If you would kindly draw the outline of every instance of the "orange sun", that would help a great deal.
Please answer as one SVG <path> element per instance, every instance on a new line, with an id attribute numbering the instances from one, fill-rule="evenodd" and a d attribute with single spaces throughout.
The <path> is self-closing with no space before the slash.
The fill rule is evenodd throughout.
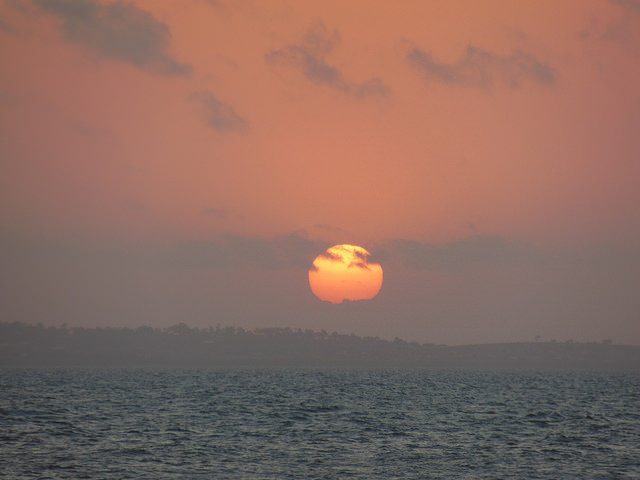
<path id="1" fill-rule="evenodd" d="M 368 251 L 358 246 L 344 244 L 331 247 L 315 259 L 312 267 L 309 271 L 309 282 L 312 291 L 319 299 L 337 304 L 341 303 L 345 300 L 364 300 L 374 298 L 381 289 L 383 278 L 383 269 L 378 263 L 368 263 L 367 258 L 371 255 Z"/>

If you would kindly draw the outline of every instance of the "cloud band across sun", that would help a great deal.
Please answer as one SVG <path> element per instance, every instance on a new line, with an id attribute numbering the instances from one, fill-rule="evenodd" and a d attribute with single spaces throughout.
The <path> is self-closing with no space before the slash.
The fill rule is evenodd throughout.
<path id="1" fill-rule="evenodd" d="M 341 303 L 345 300 L 366 300 L 374 298 L 381 289 L 383 278 L 382 267 L 376 263 L 368 263 L 367 258 L 371 255 L 368 251 L 358 246 L 345 244 L 333 246 L 319 255 L 314 261 L 312 267 L 309 271 L 309 283 L 314 294 L 321 300 L 337 304 Z"/>

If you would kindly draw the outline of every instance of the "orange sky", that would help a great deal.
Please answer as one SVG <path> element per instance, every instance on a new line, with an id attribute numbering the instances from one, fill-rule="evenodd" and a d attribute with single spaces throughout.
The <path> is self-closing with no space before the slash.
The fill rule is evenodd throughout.
<path id="1" fill-rule="evenodd" d="M 48 322 L 123 324 L 217 323 L 250 326 L 289 325 L 449 343 L 502 340 L 530 340 L 535 336 L 640 343 L 640 86 L 640 1 L 359 1 L 299 2 L 210 0 L 107 2 L 68 0 L 0 1 L 0 232 L 5 255 L 3 317 Z M 379 257 L 385 269 L 385 286 L 376 301 L 356 303 L 337 311 L 317 302 L 306 286 L 306 269 L 316 255 L 335 242 L 360 244 Z M 117 287 L 122 276 L 130 283 L 124 293 Z M 86 296 L 81 302 L 71 292 L 77 286 Z M 162 307 L 147 306 L 161 296 Z"/>

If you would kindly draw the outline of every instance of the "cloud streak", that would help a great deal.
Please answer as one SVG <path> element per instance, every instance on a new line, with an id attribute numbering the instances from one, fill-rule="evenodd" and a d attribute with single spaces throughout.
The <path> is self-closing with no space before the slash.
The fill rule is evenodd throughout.
<path id="1" fill-rule="evenodd" d="M 206 91 L 194 93 L 191 98 L 199 103 L 203 112 L 206 124 L 210 127 L 220 131 L 227 131 L 244 132 L 249 129 L 249 122 L 237 113 L 234 107 L 217 99 L 214 95 Z"/>
<path id="2" fill-rule="evenodd" d="M 102 58 L 126 62 L 140 69 L 164 75 L 189 75 L 193 68 L 174 59 L 168 52 L 171 35 L 167 25 L 157 20 L 149 13 L 136 7 L 135 5 L 118 1 L 104 5 L 90 0 L 35 0 L 34 4 L 41 10 L 62 20 L 62 30 L 67 40 L 81 45 Z"/>
<path id="3" fill-rule="evenodd" d="M 334 50 L 340 42 L 340 35 L 337 29 L 329 31 L 324 24 L 320 22 L 315 25 L 309 30 L 300 44 L 289 45 L 267 53 L 265 57 L 267 64 L 274 66 L 292 67 L 300 71 L 307 79 L 316 84 L 326 86 L 334 90 L 359 98 L 363 98 L 375 96 L 386 96 L 390 94 L 390 89 L 380 78 L 374 77 L 362 83 L 358 83 L 347 80 L 338 68 L 329 64 L 326 60 L 326 56 Z"/>
<path id="4" fill-rule="evenodd" d="M 457 85 L 486 88 L 501 83 L 513 88 L 518 88 L 524 80 L 529 80 L 542 85 L 550 85 L 556 82 L 555 73 L 551 67 L 530 54 L 521 50 L 516 50 L 510 55 L 501 55 L 469 45 L 460 58 L 454 63 L 438 62 L 430 52 L 421 49 L 416 46 L 412 46 L 406 56 L 407 63 L 421 74 L 426 82 L 436 82 L 448 85 Z"/>
<path id="5" fill-rule="evenodd" d="M 1 17 L 0 20 L 0 30 L 9 34 L 15 34 L 16 32 L 14 28 L 10 25 L 5 22 Z"/>
<path id="6" fill-rule="evenodd" d="M 321 257 L 331 261 L 343 263 L 343 259 L 342 256 L 333 253 L 329 251 L 325 251 L 319 255 Z"/>

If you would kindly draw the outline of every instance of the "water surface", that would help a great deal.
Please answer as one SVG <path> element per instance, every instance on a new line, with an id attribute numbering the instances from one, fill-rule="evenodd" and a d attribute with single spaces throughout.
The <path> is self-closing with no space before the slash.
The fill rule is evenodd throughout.
<path id="1" fill-rule="evenodd" d="M 25 369 L 0 371 L 0 478 L 238 479 L 243 478 L 277 479 L 292 478 L 427 479 L 431 478 L 640 479 L 640 373 L 599 372 L 492 372 L 405 370 L 250 370 L 228 371 L 196 370 Z"/>

